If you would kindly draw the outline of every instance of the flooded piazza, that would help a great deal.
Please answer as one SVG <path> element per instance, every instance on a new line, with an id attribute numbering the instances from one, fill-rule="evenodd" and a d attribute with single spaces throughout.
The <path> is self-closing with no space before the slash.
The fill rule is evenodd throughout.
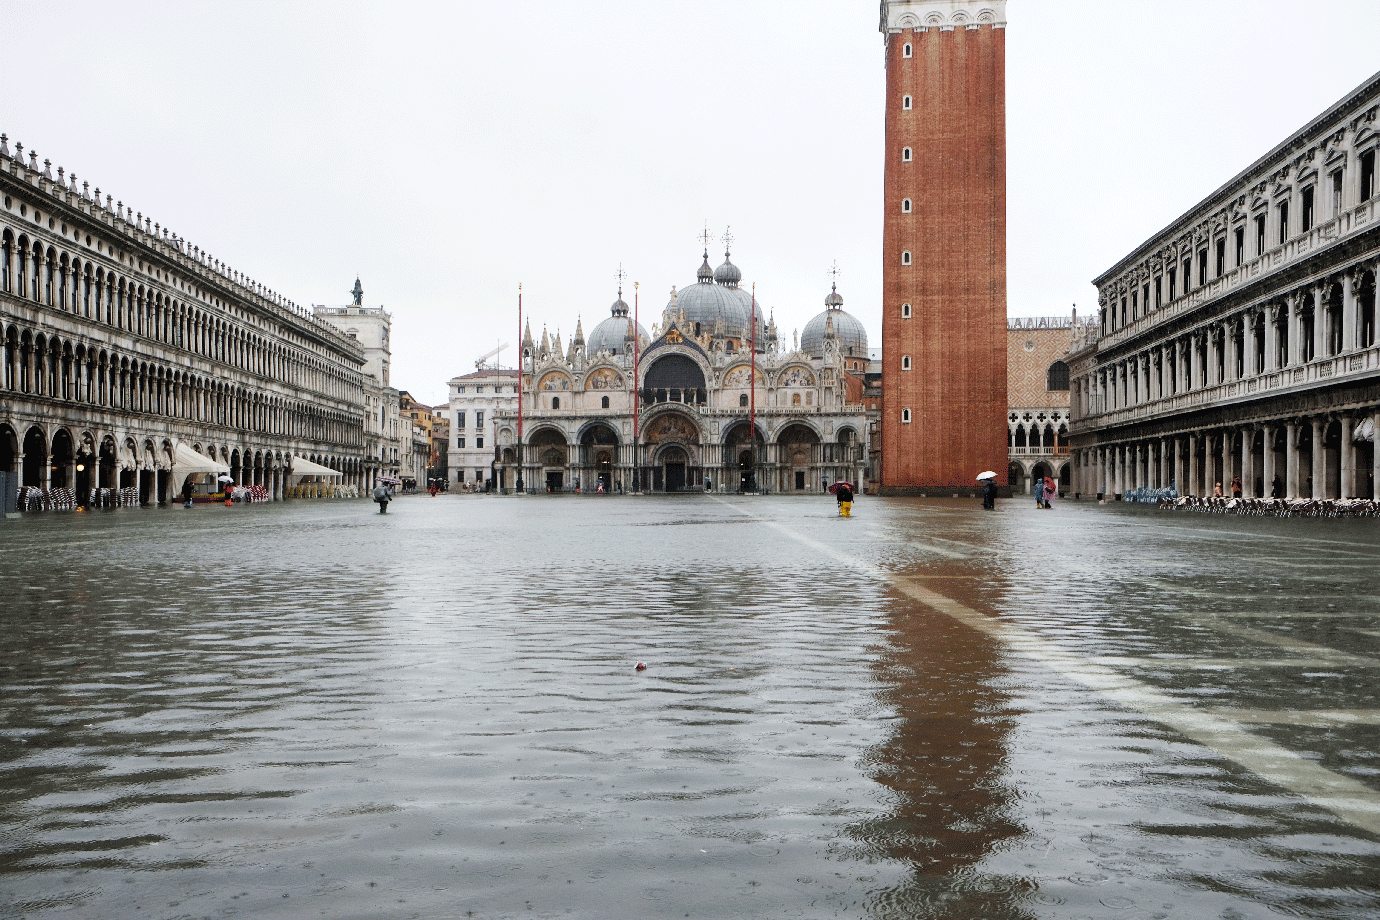
<path id="1" fill-rule="evenodd" d="M 687 918 L 1151 918 L 1380 917 L 1380 598 L 1375 587 L 1380 528 L 1374 520 L 1244 518 L 1065 502 L 1046 512 L 1013 498 L 986 515 L 975 500 L 860 500 L 843 520 L 829 497 L 424 495 L 397 500 L 384 517 L 367 500 L 38 514 L 1 522 L 0 916 L 20 918 Z"/>

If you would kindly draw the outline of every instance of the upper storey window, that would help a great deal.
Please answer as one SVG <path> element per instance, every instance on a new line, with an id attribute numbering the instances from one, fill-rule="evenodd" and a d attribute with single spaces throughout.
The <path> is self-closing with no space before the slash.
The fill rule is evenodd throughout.
<path id="1" fill-rule="evenodd" d="M 1289 202 L 1286 200 L 1280 202 L 1277 208 L 1278 222 L 1278 233 L 1277 244 L 1282 245 L 1288 240 L 1289 234 Z"/>
<path id="2" fill-rule="evenodd" d="M 1049 368 L 1047 374 L 1047 391 L 1068 391 L 1070 387 L 1069 381 L 1070 377 L 1068 365 L 1062 361 L 1056 361 Z"/>
<path id="3" fill-rule="evenodd" d="M 902 107 L 904 110 L 908 110 L 912 109 L 912 97 L 909 95 L 904 95 L 902 101 Z"/>
<path id="4" fill-rule="evenodd" d="M 912 203 L 911 199 L 907 198 L 902 201 L 901 209 L 902 213 L 911 213 L 912 209 Z"/>
<path id="5" fill-rule="evenodd" d="M 1314 210 L 1315 188 L 1311 186 L 1303 190 L 1301 204 L 1301 219 L 1302 221 L 1301 232 L 1308 232 L 1312 228 L 1314 220 Z"/>
<path id="6" fill-rule="evenodd" d="M 908 147 L 903 148 L 901 159 L 904 162 L 911 162 L 912 158 L 912 149 Z"/>
<path id="7" fill-rule="evenodd" d="M 903 45 L 903 58 L 912 58 L 912 44 L 908 42 Z"/>
<path id="8" fill-rule="evenodd" d="M 1364 153 L 1360 157 L 1360 196 L 1362 201 L 1368 200 L 1375 194 L 1375 171 L 1376 151 L 1373 149 Z"/>

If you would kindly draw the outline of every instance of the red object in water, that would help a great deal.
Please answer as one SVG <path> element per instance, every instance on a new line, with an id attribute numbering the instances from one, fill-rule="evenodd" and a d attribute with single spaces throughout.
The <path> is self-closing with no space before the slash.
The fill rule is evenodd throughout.
<path id="1" fill-rule="evenodd" d="M 638 662 L 635 669 L 638 671 L 642 671 L 646 670 L 646 665 L 642 662 Z"/>

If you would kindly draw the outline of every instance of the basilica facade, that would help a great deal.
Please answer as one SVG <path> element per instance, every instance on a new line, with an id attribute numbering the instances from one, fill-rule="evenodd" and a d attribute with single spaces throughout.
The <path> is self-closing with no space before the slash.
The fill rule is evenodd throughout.
<path id="1" fill-rule="evenodd" d="M 608 316 L 586 338 L 579 322 L 567 348 L 544 332 L 538 342 L 527 328 L 523 339 L 520 407 L 498 407 L 494 421 L 497 449 L 496 486 L 531 491 L 673 492 L 691 490 L 817 493 L 839 479 L 860 484 L 866 471 L 868 419 L 862 402 L 868 343 L 861 324 L 842 309 L 843 297 L 833 290 L 801 340 L 784 349 L 774 323 L 741 282 L 742 274 L 726 252 L 723 264 L 713 270 L 706 250 L 694 284 L 675 290 L 650 334 L 634 320 L 620 290 Z"/>

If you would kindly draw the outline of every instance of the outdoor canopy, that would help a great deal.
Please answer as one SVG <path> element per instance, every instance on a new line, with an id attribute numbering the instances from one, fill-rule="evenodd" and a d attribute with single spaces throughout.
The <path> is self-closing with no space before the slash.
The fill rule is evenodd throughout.
<path id="1" fill-rule="evenodd" d="M 187 476 L 198 474 L 229 474 L 229 466 L 201 454 L 180 441 L 174 448 L 174 458 L 169 478 L 175 490 L 180 491 Z"/>
<path id="2" fill-rule="evenodd" d="M 343 473 L 315 463 L 300 457 L 294 457 L 291 462 L 290 474 L 294 476 L 305 476 L 344 477 Z"/>

